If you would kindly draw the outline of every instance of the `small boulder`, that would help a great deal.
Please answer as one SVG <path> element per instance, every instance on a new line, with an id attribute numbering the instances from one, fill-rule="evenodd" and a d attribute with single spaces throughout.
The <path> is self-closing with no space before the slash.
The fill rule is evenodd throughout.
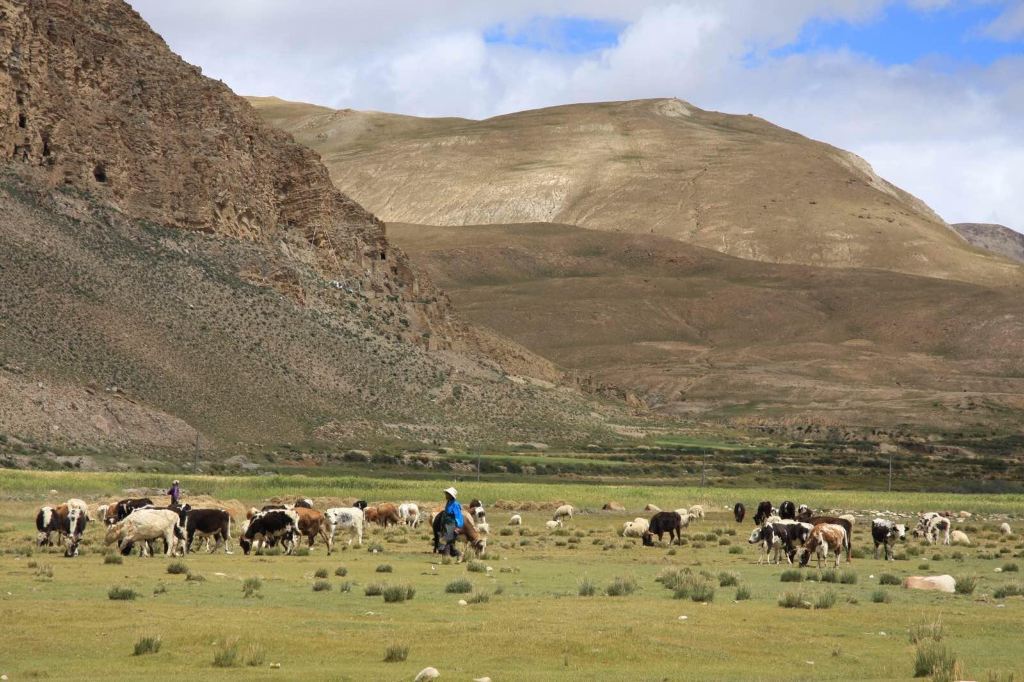
<path id="1" fill-rule="evenodd" d="M 440 675 L 439 671 L 433 667 L 427 667 L 420 671 L 414 679 L 414 682 L 424 682 L 428 680 L 432 680 L 437 679 Z"/>
<path id="2" fill-rule="evenodd" d="M 930 590 L 951 593 L 955 592 L 956 581 L 951 575 L 941 575 L 939 576 L 909 576 L 904 582 L 904 587 L 908 589 Z"/>

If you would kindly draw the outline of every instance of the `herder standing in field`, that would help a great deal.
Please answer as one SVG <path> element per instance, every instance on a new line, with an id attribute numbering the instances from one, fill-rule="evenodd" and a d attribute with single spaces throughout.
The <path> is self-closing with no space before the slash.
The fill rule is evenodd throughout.
<path id="1" fill-rule="evenodd" d="M 171 505 L 175 506 L 179 504 L 180 494 L 180 488 L 179 481 L 175 479 L 170 489 L 166 492 L 171 498 Z"/>
<path id="2" fill-rule="evenodd" d="M 459 553 L 454 544 L 455 538 L 459 530 L 464 527 L 464 520 L 461 505 L 457 500 L 457 490 L 453 487 L 448 487 L 444 492 L 446 499 L 444 511 L 441 513 L 444 515 L 445 541 L 446 545 L 442 548 L 441 555 L 447 552 L 453 557 L 458 557 Z"/>

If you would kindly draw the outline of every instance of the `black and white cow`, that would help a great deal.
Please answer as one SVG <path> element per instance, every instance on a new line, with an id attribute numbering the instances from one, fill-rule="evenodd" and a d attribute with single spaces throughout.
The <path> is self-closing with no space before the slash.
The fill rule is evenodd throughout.
<path id="1" fill-rule="evenodd" d="M 872 523 L 872 536 L 874 543 L 874 558 L 879 559 L 879 546 L 884 547 L 884 555 L 886 560 L 894 560 L 894 553 L 892 549 L 893 545 L 899 540 L 905 539 L 906 535 L 906 526 L 902 524 L 895 524 L 894 522 L 880 518 L 875 518 Z"/>
<path id="2" fill-rule="evenodd" d="M 313 509 L 314 507 L 313 501 L 309 498 L 300 498 L 295 501 L 293 506 L 301 508 Z"/>
<path id="3" fill-rule="evenodd" d="M 803 522 L 807 522 L 813 517 L 813 513 L 809 506 L 805 504 L 801 504 L 798 508 L 796 514 L 796 520 Z"/>
<path id="4" fill-rule="evenodd" d="M 775 553 L 776 563 L 780 563 L 780 556 L 784 554 L 788 562 L 792 565 L 798 547 L 805 544 L 813 528 L 810 524 L 787 520 L 782 520 L 777 522 L 767 523 L 754 531 L 747 542 L 751 544 L 761 543 L 762 553 L 758 563 L 762 562 L 767 555 L 769 564 L 771 563 L 770 551 Z"/>
<path id="5" fill-rule="evenodd" d="M 181 520 L 184 531 L 185 542 L 183 543 L 184 553 L 191 551 L 191 546 L 194 539 L 199 538 L 214 538 L 215 544 L 209 549 L 210 554 L 223 545 L 226 554 L 231 554 L 231 516 L 225 509 L 190 509 L 181 513 Z"/>
<path id="6" fill-rule="evenodd" d="M 65 557 L 77 556 L 79 552 L 79 546 L 89 518 L 84 503 L 80 506 L 69 502 L 55 507 L 45 506 L 38 511 L 36 516 L 37 540 L 39 546 L 54 546 L 51 534 L 56 533 L 58 542 L 66 539 Z"/>
<path id="7" fill-rule="evenodd" d="M 239 541 L 244 553 L 248 555 L 252 549 L 260 549 L 272 539 L 280 541 L 284 547 L 286 554 L 291 554 L 298 543 L 300 536 L 298 515 L 294 510 L 270 510 L 256 514 L 248 521 L 247 526 Z"/>
<path id="8" fill-rule="evenodd" d="M 939 533 L 942 533 L 944 538 L 942 544 L 949 545 L 951 541 L 950 534 L 952 524 L 949 518 L 940 515 L 932 518 L 928 521 L 925 536 L 928 544 L 932 544 L 937 541 Z"/>
<path id="9" fill-rule="evenodd" d="M 746 511 L 744 504 L 741 502 L 737 502 L 734 507 L 734 517 L 737 523 L 742 523 L 745 517 Z"/>
<path id="10" fill-rule="evenodd" d="M 149 506 L 153 506 L 152 500 L 148 498 L 127 498 L 107 507 L 104 520 L 107 525 L 112 525 L 121 521 L 137 509 L 143 508 Z"/>
<path id="11" fill-rule="evenodd" d="M 782 501 L 778 511 L 778 514 L 782 519 L 795 520 L 796 514 L 796 505 L 791 501 Z"/>
<path id="12" fill-rule="evenodd" d="M 772 564 L 772 556 L 775 555 L 775 563 L 779 563 L 779 559 L 783 550 L 783 541 L 781 536 L 774 532 L 774 524 L 767 523 L 754 529 L 748 540 L 748 544 L 759 544 L 761 550 L 759 556 L 757 564 L 760 564 L 767 560 L 768 564 Z"/>
<path id="13" fill-rule="evenodd" d="M 765 500 L 759 503 L 753 519 L 754 520 L 754 524 L 760 526 L 773 514 L 773 508 L 770 501 Z"/>

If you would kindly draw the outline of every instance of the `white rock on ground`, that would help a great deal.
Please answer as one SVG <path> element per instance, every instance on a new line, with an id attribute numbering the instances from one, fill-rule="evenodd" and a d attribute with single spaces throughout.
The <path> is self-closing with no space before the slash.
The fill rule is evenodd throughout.
<path id="1" fill-rule="evenodd" d="M 440 675 L 439 671 L 433 667 L 427 667 L 420 671 L 414 679 L 414 682 L 424 682 L 428 680 L 433 680 L 439 677 Z"/>

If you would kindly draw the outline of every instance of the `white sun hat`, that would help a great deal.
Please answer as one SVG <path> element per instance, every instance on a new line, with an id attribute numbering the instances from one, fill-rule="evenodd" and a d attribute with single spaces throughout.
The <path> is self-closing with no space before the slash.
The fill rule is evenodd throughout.
<path id="1" fill-rule="evenodd" d="M 446 488 L 443 492 L 449 494 L 452 498 L 456 498 L 457 496 L 457 490 L 453 487 L 448 487 L 450 488 Z"/>

